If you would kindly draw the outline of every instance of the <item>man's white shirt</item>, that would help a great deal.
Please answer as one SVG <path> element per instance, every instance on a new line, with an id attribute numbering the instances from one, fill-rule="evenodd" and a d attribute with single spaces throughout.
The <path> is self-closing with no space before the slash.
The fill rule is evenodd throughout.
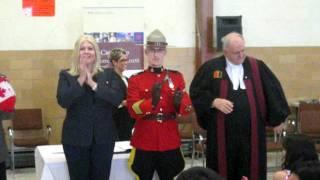
<path id="1" fill-rule="evenodd" d="M 233 85 L 233 90 L 238 90 L 239 86 L 240 88 L 241 89 L 246 89 L 243 79 L 244 73 L 243 65 L 242 64 L 236 65 L 232 63 L 226 58 L 227 63 L 226 70 L 229 77 Z"/>

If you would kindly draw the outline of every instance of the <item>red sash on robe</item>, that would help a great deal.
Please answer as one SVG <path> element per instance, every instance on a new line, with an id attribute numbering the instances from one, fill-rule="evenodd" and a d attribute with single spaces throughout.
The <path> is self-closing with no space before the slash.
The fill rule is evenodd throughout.
<path id="1" fill-rule="evenodd" d="M 259 158 L 258 137 L 258 125 L 257 121 L 258 117 L 257 107 L 254 94 L 257 94 L 257 99 L 259 111 L 262 115 L 262 119 L 265 120 L 266 116 L 266 111 L 264 94 L 260 74 L 257 62 L 255 58 L 248 57 L 252 73 L 252 78 L 254 83 L 252 83 L 252 80 L 245 79 L 244 82 L 246 86 L 248 99 L 249 104 L 251 112 L 251 165 L 250 169 L 251 175 L 251 180 L 259 180 Z M 227 179 L 227 166 L 226 153 L 225 130 L 225 126 L 224 119 L 225 121 L 225 116 L 220 110 L 217 114 L 217 134 L 218 156 L 218 165 L 219 173 Z M 219 97 L 226 99 L 228 94 L 228 80 L 221 80 L 220 84 L 220 88 Z"/>

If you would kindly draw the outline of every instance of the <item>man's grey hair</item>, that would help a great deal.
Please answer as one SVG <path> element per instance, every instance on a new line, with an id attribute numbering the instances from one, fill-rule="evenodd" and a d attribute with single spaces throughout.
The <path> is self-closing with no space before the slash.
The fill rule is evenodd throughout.
<path id="1" fill-rule="evenodd" d="M 240 33 L 233 31 L 235 32 L 231 32 L 221 38 L 222 45 L 222 49 L 225 50 L 228 46 L 230 43 L 231 36 L 237 36 L 241 38 L 243 41 L 244 39 L 244 38 Z"/>

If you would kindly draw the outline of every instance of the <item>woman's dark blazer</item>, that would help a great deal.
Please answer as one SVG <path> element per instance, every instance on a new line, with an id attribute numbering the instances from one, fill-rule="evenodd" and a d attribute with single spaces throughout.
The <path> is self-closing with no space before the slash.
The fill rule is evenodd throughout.
<path id="1" fill-rule="evenodd" d="M 85 84 L 81 87 L 77 80 L 78 76 L 73 76 L 68 73 L 68 70 L 62 70 L 59 75 L 59 79 L 57 91 L 57 99 L 60 106 L 66 109 L 66 117 L 64 121 L 62 133 L 62 143 L 64 144 L 80 146 L 86 146 L 90 145 L 94 142 L 98 144 L 104 144 L 115 140 L 116 134 L 114 122 L 112 118 L 112 109 L 119 106 L 123 98 L 120 88 L 119 81 L 116 80 L 116 77 L 112 71 L 108 69 L 100 72 L 93 77 L 98 86 L 95 92 L 89 86 Z"/>
<path id="2" fill-rule="evenodd" d="M 115 107 L 113 111 L 113 117 L 115 124 L 117 128 L 117 140 L 120 141 L 125 141 L 130 140 L 132 132 L 132 131 L 135 121 L 131 118 L 129 113 L 127 107 L 120 107 L 122 108 Z M 114 71 L 114 73 L 116 76 L 120 84 L 120 87 L 122 91 L 122 96 L 123 94 L 125 100 L 127 97 L 127 87 L 125 83 L 121 77 Z M 126 78 L 127 80 L 129 79 L 127 78 Z"/>

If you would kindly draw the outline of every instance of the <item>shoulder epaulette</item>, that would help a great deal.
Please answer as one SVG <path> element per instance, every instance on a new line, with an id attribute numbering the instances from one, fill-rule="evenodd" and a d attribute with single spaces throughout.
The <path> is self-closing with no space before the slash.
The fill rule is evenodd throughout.
<path id="1" fill-rule="evenodd" d="M 131 77 L 141 74 L 145 72 L 145 70 L 143 71 L 141 71 L 131 75 Z"/>
<path id="2" fill-rule="evenodd" d="M 179 71 L 175 70 L 167 69 L 169 72 L 174 73 L 181 73 Z"/>

